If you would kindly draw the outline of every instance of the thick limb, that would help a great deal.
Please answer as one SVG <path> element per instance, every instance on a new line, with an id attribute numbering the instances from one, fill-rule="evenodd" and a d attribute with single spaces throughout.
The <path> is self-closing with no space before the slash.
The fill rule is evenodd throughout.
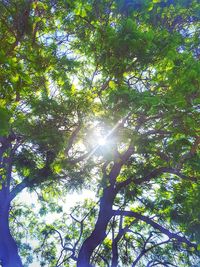
<path id="1" fill-rule="evenodd" d="M 7 198 L 2 199 L 3 194 L 5 196 L 3 191 L 2 189 L 0 196 L 0 262 L 2 266 L 3 267 L 21 267 L 23 266 L 20 258 L 18 253 L 18 249 L 15 241 L 12 236 L 10 232 L 9 225 L 9 213 L 10 203 L 5 199 Z"/>
<path id="2" fill-rule="evenodd" d="M 112 216 L 112 207 L 114 199 L 116 195 L 116 191 L 111 186 L 103 190 L 104 191 L 103 195 L 101 198 L 100 205 L 100 209 L 97 221 L 94 229 L 90 236 L 85 240 L 81 248 L 78 256 L 77 267 L 91 267 L 90 260 L 92 254 L 96 247 L 101 244 L 101 242 L 105 239 L 106 235 L 106 229 L 109 222 Z"/>

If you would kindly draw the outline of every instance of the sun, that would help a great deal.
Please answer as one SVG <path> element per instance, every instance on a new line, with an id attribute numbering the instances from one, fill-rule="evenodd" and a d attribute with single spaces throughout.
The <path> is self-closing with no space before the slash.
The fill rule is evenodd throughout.
<path id="1" fill-rule="evenodd" d="M 106 139 L 102 137 L 100 137 L 100 139 L 99 137 L 97 141 L 99 146 L 104 146 L 106 143 Z"/>

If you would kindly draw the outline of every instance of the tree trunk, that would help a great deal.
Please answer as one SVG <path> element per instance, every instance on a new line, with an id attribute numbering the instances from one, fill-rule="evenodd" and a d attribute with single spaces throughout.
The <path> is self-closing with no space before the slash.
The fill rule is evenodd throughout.
<path id="1" fill-rule="evenodd" d="M 100 209 L 97 221 L 94 229 L 90 236 L 85 240 L 81 248 L 78 256 L 77 267 L 93 267 L 90 263 L 90 259 L 92 255 L 93 252 L 97 246 L 101 244 L 101 242 L 105 239 L 106 235 L 106 229 L 109 222 L 112 216 L 112 207 L 114 199 L 116 195 L 116 192 L 113 187 L 110 186 L 104 190 L 103 196 L 101 197 L 100 204 Z"/>
<path id="2" fill-rule="evenodd" d="M 118 265 L 118 256 L 119 258 L 118 251 L 118 241 L 117 243 L 116 239 L 113 240 L 112 249 L 112 258 L 111 267 L 117 267 Z"/>
<path id="3" fill-rule="evenodd" d="M 0 262 L 2 266 L 3 267 L 21 267 L 23 266 L 20 258 L 18 254 L 18 251 L 16 243 L 11 234 L 9 228 L 9 213 L 10 203 L 5 199 L 7 198 L 2 199 L 3 195 L 5 196 L 4 192 L 2 192 L 6 189 L 2 190 L 0 193 Z"/>

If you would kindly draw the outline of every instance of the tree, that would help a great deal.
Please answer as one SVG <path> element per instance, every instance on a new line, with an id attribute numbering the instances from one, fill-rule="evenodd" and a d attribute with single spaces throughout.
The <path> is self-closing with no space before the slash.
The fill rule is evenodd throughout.
<path id="1" fill-rule="evenodd" d="M 76 132 L 81 129 L 83 115 L 87 115 L 91 101 L 80 92 L 75 91 L 70 77 L 75 73 L 78 62 L 75 58 L 65 56 L 70 48 L 63 52 L 58 44 L 68 44 L 67 38 L 62 40 L 56 25 L 60 15 L 58 10 L 62 7 L 62 3 L 58 3 L 58 8 L 50 1 L 45 2 L 29 1 L 1 1 L 1 65 L 2 70 L 1 74 L 0 109 L 1 120 L 0 137 L 0 208 L 1 212 L 0 225 L 0 258 L 2 266 L 22 266 L 15 241 L 11 235 L 8 223 L 11 203 L 24 188 L 30 188 L 44 183 L 48 185 L 62 179 L 68 179 L 70 172 L 77 176 L 78 170 L 73 170 L 65 160 L 62 167 L 62 176 L 60 172 L 60 163 L 63 157 L 68 158 L 68 151 L 76 138 Z M 74 179 L 73 184 L 79 183 L 78 179 Z"/>
<path id="2" fill-rule="evenodd" d="M 190 266 L 199 262 L 199 236 L 198 209 L 200 200 L 198 192 L 199 184 L 199 76 L 199 5 L 197 1 L 119 1 L 88 1 L 46 1 L 42 3 L 37 1 L 17 1 L 13 4 L 3 1 L 1 5 L 4 15 L 1 20 L 2 31 L 7 41 L 2 41 L 2 105 L 0 112 L 2 120 L 1 139 L 1 158 L 2 186 L 0 196 L 1 210 L 4 214 L 1 224 L 0 258 L 3 266 L 22 266 L 16 247 L 8 226 L 8 218 L 10 203 L 25 187 L 35 187 L 56 188 L 56 181 L 67 181 L 67 187 L 81 185 L 87 187 L 89 182 L 82 178 L 90 178 L 95 175 L 93 188 L 97 191 L 99 199 L 98 214 L 92 206 L 90 214 L 87 207 L 79 209 L 79 213 L 83 213 L 82 218 L 78 219 L 71 214 L 74 223 L 65 230 L 65 224 L 49 226 L 38 233 L 38 239 L 42 238 L 45 248 L 38 251 L 50 266 L 70 266 L 71 260 L 77 263 L 77 267 L 98 266 Z M 47 242 L 50 235 L 56 240 L 55 235 L 61 243 L 60 254 L 56 260 L 58 247 Z M 92 132 L 103 137 L 103 143 L 92 142 Z M 66 238 L 62 237 L 64 231 L 73 233 Z M 89 219 L 93 221 L 90 227 L 83 222 Z M 78 85 L 72 84 L 73 76 L 78 80 Z M 66 56 L 67 52 L 72 52 L 71 56 Z"/>
<path id="3" fill-rule="evenodd" d="M 199 110 L 196 105 L 199 95 L 199 83 L 196 70 L 200 67 L 196 54 L 197 51 L 194 44 L 191 55 L 191 43 L 196 37 L 198 30 L 196 13 L 198 5 L 193 0 L 190 4 L 174 5 L 168 2 L 164 5 L 157 3 L 150 3 L 137 9 L 135 5 L 126 9 L 123 5 L 124 15 L 120 16 L 112 10 L 109 15 L 101 15 L 101 22 L 104 26 L 95 30 L 93 45 L 89 44 L 89 51 L 94 56 L 97 68 L 108 81 L 106 87 L 102 84 L 100 92 L 101 101 L 108 104 L 104 117 L 109 117 L 114 126 L 120 118 L 127 118 L 115 131 L 115 140 L 114 155 L 105 160 L 102 166 L 102 180 L 104 184 L 100 202 L 100 210 L 94 230 L 84 242 L 79 253 L 77 266 L 89 266 L 95 250 L 106 239 L 108 226 L 113 216 L 132 217 L 144 222 L 168 236 L 170 240 L 174 238 L 180 243 L 185 243 L 190 247 L 198 248 L 182 235 L 177 235 L 169 230 L 168 221 L 174 222 L 174 213 L 179 219 L 179 224 L 182 217 L 177 207 L 183 204 L 179 197 L 174 195 L 177 187 L 185 188 L 186 183 L 198 187 L 199 167 L 195 163 L 199 158 L 199 132 L 198 128 Z M 144 201 L 142 210 L 146 215 L 138 212 L 138 208 L 126 209 L 139 197 Z M 117 209 L 112 208 L 116 205 L 117 198 L 125 195 L 124 200 Z M 145 201 L 144 195 L 147 189 L 153 195 Z M 156 202 L 161 196 L 165 196 L 161 204 Z M 150 218 L 152 214 L 156 217 L 156 222 Z M 154 182 L 160 189 L 154 190 Z M 184 228 L 189 226 L 186 218 L 185 224 Z M 112 265 L 117 266 L 117 258 Z M 168 229 L 162 227 L 163 221 Z M 149 204 L 155 201 L 155 206 Z M 114 19 L 112 13 L 117 14 Z M 193 167 L 189 166 L 192 162 L 194 163 Z M 161 214 L 158 208 L 160 204 L 161 210 Z M 191 24 L 194 29 L 191 33 Z M 189 70 L 188 76 L 184 75 Z M 177 202 L 172 202 L 174 197 Z M 125 149 L 121 149 L 122 143 Z M 189 225 L 194 224 L 190 220 Z M 175 229 L 179 229 L 177 225 Z"/>

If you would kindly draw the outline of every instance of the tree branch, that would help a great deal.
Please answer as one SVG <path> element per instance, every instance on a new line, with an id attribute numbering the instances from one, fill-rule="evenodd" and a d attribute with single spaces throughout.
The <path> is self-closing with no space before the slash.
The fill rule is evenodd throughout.
<path id="1" fill-rule="evenodd" d="M 152 179 L 157 177 L 162 174 L 166 173 L 173 174 L 185 180 L 188 180 L 196 182 L 197 180 L 197 178 L 195 177 L 189 177 L 181 173 L 178 169 L 170 167 L 161 167 L 154 170 L 148 174 L 144 177 L 140 179 L 135 179 L 131 177 L 122 182 L 117 184 L 116 188 L 118 191 L 122 188 L 128 185 L 133 182 L 135 185 L 139 185 L 143 183 L 148 182 Z"/>
<path id="2" fill-rule="evenodd" d="M 139 213 L 132 211 L 127 211 L 113 210 L 113 216 L 117 216 L 117 215 L 121 216 L 121 215 L 129 217 L 133 217 L 138 219 L 144 222 L 145 222 L 150 225 L 154 228 L 158 230 L 162 233 L 169 237 L 171 239 L 175 239 L 180 243 L 186 243 L 189 247 L 193 247 L 193 248 L 197 249 L 197 245 L 196 244 L 189 241 L 186 237 L 178 235 L 178 234 L 170 232 L 169 230 L 157 223 L 150 218 Z"/>
<path id="3" fill-rule="evenodd" d="M 69 151 L 71 148 L 75 139 L 77 138 L 77 136 L 81 129 L 81 124 L 79 124 L 76 129 L 72 133 L 68 141 L 68 144 L 65 150 L 65 154 L 68 155 Z"/>

